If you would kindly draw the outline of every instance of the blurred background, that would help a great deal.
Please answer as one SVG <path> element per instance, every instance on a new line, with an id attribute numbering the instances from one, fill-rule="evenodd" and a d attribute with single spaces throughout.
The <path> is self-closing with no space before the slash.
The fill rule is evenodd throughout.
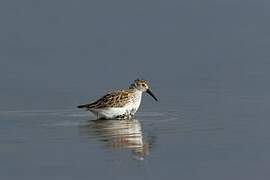
<path id="1" fill-rule="evenodd" d="M 10 1 L 5 0 L 0 2 L 0 20 L 1 24 L 0 35 L 0 110 L 6 110 L 13 109 L 72 108 L 79 103 L 104 94 L 107 90 L 127 87 L 135 78 L 144 78 L 150 81 L 153 89 L 161 99 L 167 99 L 170 95 L 179 93 L 200 92 L 211 88 L 217 94 L 227 91 L 232 91 L 240 95 L 249 95 L 255 93 L 261 96 L 269 92 L 270 88 L 268 80 L 270 50 L 270 25 L 269 21 L 270 11 L 270 2 L 265 0 L 253 1 L 234 0 L 180 1 L 171 0 L 167 1 L 88 1 L 82 0 L 74 1 L 66 0 L 46 1 L 32 0 L 20 1 L 16 0 Z"/>

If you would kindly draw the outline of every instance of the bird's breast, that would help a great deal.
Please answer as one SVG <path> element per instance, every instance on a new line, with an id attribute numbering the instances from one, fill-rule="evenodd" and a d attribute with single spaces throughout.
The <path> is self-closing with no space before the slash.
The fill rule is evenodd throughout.
<path id="1" fill-rule="evenodd" d="M 129 109 L 136 112 L 140 105 L 141 101 L 142 94 L 139 90 L 138 92 L 135 92 L 129 104 Z"/>

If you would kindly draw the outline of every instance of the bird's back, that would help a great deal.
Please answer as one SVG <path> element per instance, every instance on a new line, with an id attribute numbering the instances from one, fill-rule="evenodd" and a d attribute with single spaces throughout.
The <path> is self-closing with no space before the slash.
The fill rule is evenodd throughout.
<path id="1" fill-rule="evenodd" d="M 92 103 L 80 105 L 79 104 L 78 108 L 95 109 L 109 108 L 112 107 L 123 107 L 127 104 L 128 104 L 133 94 L 133 90 L 129 89 L 125 90 L 119 90 L 111 92 L 103 96 L 103 97 Z"/>

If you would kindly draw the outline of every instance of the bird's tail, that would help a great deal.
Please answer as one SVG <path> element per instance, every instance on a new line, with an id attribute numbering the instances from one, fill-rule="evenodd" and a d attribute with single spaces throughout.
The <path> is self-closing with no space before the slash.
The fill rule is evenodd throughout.
<path id="1" fill-rule="evenodd" d="M 89 105 L 87 104 L 83 104 L 85 105 L 78 105 L 77 108 L 88 108 Z"/>

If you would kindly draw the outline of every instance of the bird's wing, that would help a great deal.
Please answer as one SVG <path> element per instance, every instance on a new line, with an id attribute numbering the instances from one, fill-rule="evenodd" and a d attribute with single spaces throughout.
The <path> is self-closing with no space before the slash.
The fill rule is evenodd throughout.
<path id="1" fill-rule="evenodd" d="M 116 107 L 122 107 L 126 105 L 129 101 L 131 94 L 129 91 L 125 90 L 120 90 L 118 91 L 114 91 L 103 96 L 103 97 L 96 101 L 92 103 L 78 106 L 78 108 L 99 109 L 101 108 Z"/>

